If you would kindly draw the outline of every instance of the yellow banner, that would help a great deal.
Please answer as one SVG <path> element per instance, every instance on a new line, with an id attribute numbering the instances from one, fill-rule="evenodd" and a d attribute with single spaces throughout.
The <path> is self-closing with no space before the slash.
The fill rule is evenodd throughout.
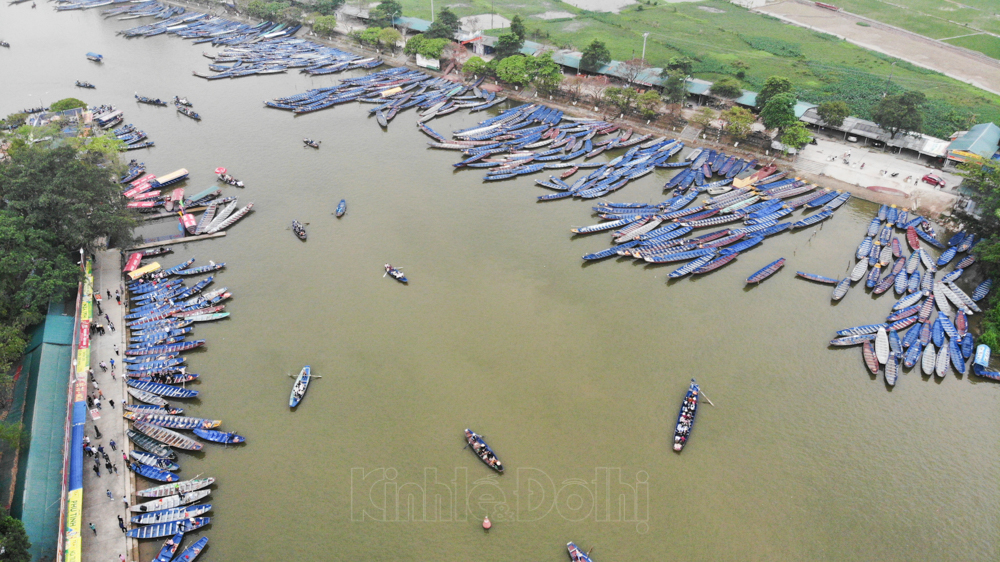
<path id="1" fill-rule="evenodd" d="M 93 307 L 91 299 L 83 299 L 81 305 L 81 320 L 93 320 L 92 311 Z"/>
<path id="2" fill-rule="evenodd" d="M 82 348 L 77 351 L 76 379 L 77 378 L 81 380 L 86 380 L 86 373 L 89 367 L 90 361 L 90 348 Z"/>
<path id="3" fill-rule="evenodd" d="M 80 562 L 82 549 L 81 532 L 82 520 L 81 522 L 82 510 L 82 489 L 68 491 L 67 498 L 66 529 L 65 530 L 65 549 L 64 562 Z"/>

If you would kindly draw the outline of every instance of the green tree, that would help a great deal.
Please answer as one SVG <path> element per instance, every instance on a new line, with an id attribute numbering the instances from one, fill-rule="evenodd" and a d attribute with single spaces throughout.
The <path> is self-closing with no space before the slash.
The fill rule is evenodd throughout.
<path id="1" fill-rule="evenodd" d="M 28 551 L 31 546 L 29 539 L 24 529 L 23 523 L 19 520 L 12 517 L 4 510 L 0 510 L 0 544 L 2 544 L 4 552 L 0 556 L 0 560 L 7 562 L 31 562 L 32 558 Z"/>
<path id="2" fill-rule="evenodd" d="M 27 448 L 30 438 L 30 434 L 21 423 L 14 423 L 0 422 L 0 441 L 6 444 L 13 449 Z"/>
<path id="3" fill-rule="evenodd" d="M 65 98 L 50 105 L 50 111 L 57 112 L 68 110 L 70 109 L 83 108 L 88 105 L 84 102 L 75 98 Z"/>
<path id="4" fill-rule="evenodd" d="M 850 108 L 844 101 L 828 101 L 820 104 L 817 109 L 817 113 L 826 125 L 834 127 L 838 127 L 842 125 L 844 121 L 850 114 Z"/>
<path id="5" fill-rule="evenodd" d="M 975 214 L 967 213 L 963 207 L 958 207 L 954 213 L 957 219 L 966 225 L 967 229 L 978 236 L 980 240 L 973 249 L 979 267 L 986 278 L 997 279 L 1000 274 L 1000 162 L 977 158 L 960 165 L 960 173 L 963 177 L 963 190 L 968 189 L 971 198 L 975 203 Z M 988 345 L 996 352 L 1000 347 L 1000 291 L 994 288 L 987 301 L 979 303 L 983 310 L 979 342 Z"/>
<path id="6" fill-rule="evenodd" d="M 497 64 L 496 71 L 497 77 L 501 80 L 508 83 L 519 86 L 523 86 L 531 81 L 531 77 L 528 66 L 526 63 L 526 57 L 521 55 L 507 57 L 503 59 Z"/>
<path id="7" fill-rule="evenodd" d="M 531 80 L 540 93 L 547 94 L 552 94 L 558 90 L 563 80 L 563 75 L 560 66 L 552 60 L 551 52 L 547 52 L 538 57 L 526 57 L 526 62 Z"/>
<path id="8" fill-rule="evenodd" d="M 670 71 L 665 75 L 663 94 L 664 99 L 670 104 L 681 104 L 686 98 L 688 93 L 687 91 L 686 74 L 679 71 Z"/>
<path id="9" fill-rule="evenodd" d="M 655 118 L 658 114 L 657 109 L 661 103 L 661 99 L 658 93 L 652 90 L 648 90 L 640 95 L 636 98 L 636 104 L 639 110 L 640 115 L 645 119 L 650 120 Z"/>
<path id="10" fill-rule="evenodd" d="M 812 134 L 802 122 L 797 121 L 783 128 L 781 138 L 781 142 L 786 145 L 799 149 L 809 143 L 812 139 Z"/>
<path id="11" fill-rule="evenodd" d="M 623 113 L 628 113 L 639 95 L 636 89 L 629 87 L 620 88 L 618 87 L 610 87 L 605 90 L 604 95 L 606 101 L 618 109 Z"/>
<path id="12" fill-rule="evenodd" d="M 326 35 L 328 36 L 333 34 L 336 28 L 337 22 L 336 17 L 332 15 L 322 15 L 314 18 L 312 26 L 313 32 L 322 35 Z"/>
<path id="13" fill-rule="evenodd" d="M 518 54 L 523 45 L 523 40 L 519 39 L 515 34 L 507 32 L 500 35 L 499 36 L 494 46 L 495 53 L 497 58 L 502 59 Z"/>
<path id="14" fill-rule="evenodd" d="M 679 72 L 686 76 L 692 73 L 694 61 L 690 58 L 685 56 L 676 56 L 670 58 L 664 71 L 673 72 Z"/>
<path id="15" fill-rule="evenodd" d="M 345 0 L 317 0 L 313 7 L 314 10 L 324 16 L 332 16 L 339 7 L 345 3 Z"/>
<path id="16" fill-rule="evenodd" d="M 898 133 L 920 132 L 923 125 L 922 107 L 926 101 L 926 97 L 922 92 L 914 91 L 908 91 L 901 94 L 887 96 L 881 100 L 875 108 L 872 115 L 874 121 L 882 128 L 890 133 L 893 139 Z"/>
<path id="17" fill-rule="evenodd" d="M 715 119 L 715 112 L 711 109 L 707 107 L 702 107 L 691 120 L 694 123 L 700 126 L 704 129 L 710 126 L 712 121 Z"/>
<path id="18" fill-rule="evenodd" d="M 794 95 L 790 93 L 781 93 L 772 97 L 764 107 L 760 114 L 765 127 L 772 129 L 782 129 L 791 125 L 797 121 L 794 112 L 794 108 L 797 101 Z"/>
<path id="19" fill-rule="evenodd" d="M 580 65 L 582 70 L 595 71 L 601 66 L 611 61 L 611 57 L 610 52 L 604 43 L 595 39 L 582 51 L 581 61 Z"/>
<path id="20" fill-rule="evenodd" d="M 775 95 L 792 92 L 792 85 L 790 80 L 784 77 L 778 76 L 770 76 L 765 82 L 764 86 L 758 94 L 756 100 L 756 108 L 761 112 L 769 100 Z"/>
<path id="21" fill-rule="evenodd" d="M 452 42 L 447 39 L 440 38 L 436 39 L 426 39 L 420 43 L 418 51 L 417 51 L 420 55 L 428 58 L 437 59 L 441 57 L 446 46 Z"/>
<path id="22" fill-rule="evenodd" d="M 522 42 L 525 40 L 526 34 L 526 30 L 523 22 L 519 15 L 515 15 L 511 21 L 510 26 L 510 32 L 517 36 Z"/>
<path id="23" fill-rule="evenodd" d="M 396 0 L 382 0 L 374 9 L 370 10 L 370 24 L 375 27 L 391 27 L 394 17 L 400 17 L 402 14 L 402 5 Z"/>
<path id="24" fill-rule="evenodd" d="M 451 40 L 460 28 L 460 23 L 458 18 L 449 8 L 445 7 L 439 11 L 437 16 L 425 34 L 429 38 L 438 38 Z"/>
<path id="25" fill-rule="evenodd" d="M 721 117 L 726 123 L 729 134 L 736 138 L 745 138 L 751 131 L 751 127 L 755 121 L 755 117 L 751 111 L 739 106 L 734 106 L 721 113 Z"/>
<path id="26" fill-rule="evenodd" d="M 711 94 L 719 97 L 728 98 L 736 98 L 742 95 L 742 89 L 738 80 L 729 77 L 725 77 L 715 82 L 710 89 Z"/>
<path id="27" fill-rule="evenodd" d="M 493 74 L 488 62 L 477 56 L 473 56 L 464 63 L 461 70 L 467 75 L 489 76 Z"/>
<path id="28" fill-rule="evenodd" d="M 407 41 L 404 47 L 404 53 L 408 55 L 414 55 L 420 52 L 420 48 L 425 41 L 424 34 L 418 34 L 408 40 Z"/>
<path id="29" fill-rule="evenodd" d="M 261 0 L 253 0 L 247 5 L 246 12 L 250 16 L 265 20 L 277 20 L 283 11 L 291 5 L 286 2 L 265 2 Z"/>
<path id="30" fill-rule="evenodd" d="M 385 28 L 380 31 L 378 38 L 379 43 L 386 49 L 395 50 L 397 43 L 402 39 L 402 35 L 398 31 L 390 27 L 389 28 Z"/>
<path id="31" fill-rule="evenodd" d="M 363 30 L 356 30 L 351 33 L 351 36 L 361 44 L 373 47 L 377 46 L 379 42 L 379 37 L 382 30 L 381 28 L 374 27 L 370 27 Z"/>

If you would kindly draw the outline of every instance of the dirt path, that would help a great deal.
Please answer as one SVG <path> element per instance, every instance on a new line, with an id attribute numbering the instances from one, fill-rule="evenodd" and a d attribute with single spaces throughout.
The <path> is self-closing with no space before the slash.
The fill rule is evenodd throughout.
<path id="1" fill-rule="evenodd" d="M 841 37 L 848 41 L 868 49 L 886 54 L 925 68 L 931 69 L 995 94 L 1000 95 L 1000 62 L 985 55 L 942 42 L 860 16 L 845 12 L 837 12 L 817 7 L 813 3 L 796 0 L 787 0 L 761 7 L 756 10 L 792 23 Z M 868 26 L 860 26 L 857 22 L 864 22 Z"/>

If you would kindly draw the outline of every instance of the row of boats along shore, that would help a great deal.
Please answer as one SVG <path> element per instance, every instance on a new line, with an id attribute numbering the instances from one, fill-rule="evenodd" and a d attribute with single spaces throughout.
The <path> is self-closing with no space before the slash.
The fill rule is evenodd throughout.
<path id="1" fill-rule="evenodd" d="M 974 357 L 972 372 L 981 377 L 1000 381 L 1000 373 L 988 370 L 991 349 L 985 345 L 976 346 L 969 330 L 970 316 L 984 311 L 976 304 L 987 296 L 993 285 L 993 279 L 969 282 L 970 295 L 958 285 L 973 276 L 964 274 L 977 262 L 971 251 L 978 241 L 974 235 L 963 231 L 954 234 L 945 245 L 937 240 L 934 227 L 924 217 L 911 217 L 906 209 L 883 205 L 871 222 L 853 257 L 857 260 L 847 277 L 838 279 L 799 272 L 800 276 L 834 286 L 832 300 L 843 299 L 854 283 L 864 283 L 875 297 L 893 290 L 898 300 L 883 323 L 868 324 L 840 330 L 830 344 L 834 346 L 861 345 L 863 362 L 874 376 L 883 368 L 886 385 L 894 386 L 904 369 L 912 369 L 919 363 L 924 377 L 944 378 L 953 369 L 959 376 L 968 373 L 968 361 Z M 910 254 L 906 251 L 896 232 L 903 232 Z"/>
<path id="2" fill-rule="evenodd" d="M 153 486 L 135 492 L 142 500 L 129 508 L 133 514 L 126 535 L 140 539 L 168 538 L 155 558 L 155 562 L 168 562 L 172 559 L 190 561 L 199 555 L 209 541 L 207 536 L 201 536 L 177 555 L 186 534 L 200 530 L 210 524 L 212 506 L 205 501 L 216 478 L 200 476 L 182 481 L 178 473 L 181 469 L 178 451 L 201 451 L 205 441 L 226 446 L 244 443 L 246 438 L 235 433 L 220 430 L 221 420 L 185 416 L 177 401 L 198 397 L 199 391 L 188 386 L 203 379 L 200 375 L 188 372 L 184 353 L 205 346 L 206 339 L 193 339 L 193 329 L 198 323 L 216 321 L 228 316 L 224 302 L 233 296 L 228 287 L 210 288 L 224 263 L 194 266 L 194 257 L 170 268 L 161 268 L 158 262 L 145 264 L 141 262 L 172 252 L 167 248 L 161 247 L 130 254 L 125 269 L 132 282 L 127 284 L 128 308 L 125 317 L 129 340 L 123 359 L 130 403 L 123 405 L 123 416 L 133 424 L 128 431 L 130 469 Z M 187 286 L 184 279 L 207 275 Z"/>

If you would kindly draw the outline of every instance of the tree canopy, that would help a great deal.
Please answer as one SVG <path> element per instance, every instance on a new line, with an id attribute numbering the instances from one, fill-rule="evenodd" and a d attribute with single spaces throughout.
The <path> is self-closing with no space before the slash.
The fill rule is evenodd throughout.
<path id="1" fill-rule="evenodd" d="M 510 32 L 517 36 L 522 42 L 525 40 L 526 34 L 526 29 L 524 24 L 522 20 L 519 15 L 515 15 L 511 21 L 510 28 Z"/>
<path id="2" fill-rule="evenodd" d="M 440 58 L 445 48 L 450 42 L 450 40 L 441 38 L 435 39 L 426 38 L 424 34 L 419 34 L 408 40 L 404 48 L 404 53 L 408 55 L 414 55 L 418 54 L 424 57 L 435 59 Z"/>
<path id="3" fill-rule="evenodd" d="M 767 78 L 763 87 L 757 96 L 755 105 L 758 110 L 763 110 L 769 100 L 775 95 L 792 92 L 792 84 L 790 80 L 784 77 L 778 76 L 771 76 Z"/>
<path id="4" fill-rule="evenodd" d="M 872 116 L 874 121 L 894 138 L 898 133 L 920 132 L 923 125 L 923 117 L 921 111 L 923 105 L 926 101 L 926 96 L 920 91 L 908 91 L 901 94 L 885 96 L 874 109 Z"/>
<path id="5" fill-rule="evenodd" d="M 783 129 L 781 138 L 781 142 L 786 145 L 799 149 L 809 143 L 812 139 L 812 134 L 804 124 L 798 120 Z"/>
<path id="6" fill-rule="evenodd" d="M 23 523 L 19 520 L 12 517 L 4 510 L 0 509 L 0 542 L 3 546 L 4 552 L 0 557 L 3 561 L 16 562 L 30 562 L 32 558 L 28 550 L 32 546 L 24 529 Z"/>
<path id="7" fill-rule="evenodd" d="M 751 111 L 742 107 L 734 106 L 722 112 L 721 117 L 726 123 L 728 127 L 729 134 L 737 138 L 744 138 L 751 132 L 751 127 L 755 121 L 755 117 Z"/>
<path id="8" fill-rule="evenodd" d="M 581 69 L 585 70 L 594 71 L 602 65 L 611 61 L 611 57 L 610 52 L 604 43 L 595 39 L 582 51 L 581 62 Z"/>
<path id="9" fill-rule="evenodd" d="M 399 31 L 391 27 L 382 29 L 379 33 L 378 38 L 379 42 L 384 48 L 394 50 L 397 44 L 402 38 L 402 36 Z"/>
<path id="10" fill-rule="evenodd" d="M 88 105 L 84 102 L 75 98 L 65 98 L 50 105 L 50 111 L 57 112 L 68 110 L 70 109 L 83 108 Z"/>
<path id="11" fill-rule="evenodd" d="M 339 7 L 345 3 L 345 0 L 317 0 L 313 6 L 314 10 L 323 16 L 332 16 Z"/>
<path id="12" fill-rule="evenodd" d="M 286 8 L 290 7 L 290 3 L 286 2 L 265 2 L 261 0 L 252 0 L 246 7 L 247 14 L 253 17 L 265 20 L 278 20 L 282 13 Z"/>
<path id="13" fill-rule="evenodd" d="M 402 5 L 396 0 L 383 0 L 380 4 L 370 11 L 370 25 L 381 28 L 391 26 L 394 18 L 402 15 Z"/>
<path id="14" fill-rule="evenodd" d="M 686 76 L 692 73 L 694 61 L 690 58 L 685 56 L 676 56 L 670 58 L 664 70 L 670 72 L 679 72 Z"/>
<path id="15" fill-rule="evenodd" d="M 40 321 L 50 300 L 64 297 L 76 287 L 79 280 L 79 250 L 92 251 L 105 240 L 109 247 L 124 247 L 133 241 L 132 231 L 138 224 L 135 213 L 126 207 L 119 185 L 108 168 L 105 154 L 75 148 L 69 144 L 54 148 L 14 143 L 9 160 L 0 165 L 0 295 L 0 326 L 14 327 L 0 331 L 0 371 L 4 371 L 23 349 L 25 329 Z"/>
<path id="16" fill-rule="evenodd" d="M 558 65 L 552 60 L 550 53 L 546 53 L 539 57 L 530 57 L 522 55 L 508 57 L 495 63 L 495 74 L 499 79 L 514 85 L 524 86 L 532 82 L 542 93 L 549 93 L 555 90 L 561 81 L 562 75 Z"/>
<path id="17" fill-rule="evenodd" d="M 669 104 L 678 104 L 683 102 L 687 95 L 686 74 L 679 71 L 669 71 L 665 77 L 663 93 L 663 97 Z"/>
<path id="18" fill-rule="evenodd" d="M 476 56 L 472 56 L 464 64 L 463 62 L 462 71 L 468 75 L 487 76 L 493 74 L 493 69 L 491 69 L 489 63 L 480 57 Z"/>
<path id="19" fill-rule="evenodd" d="M 964 177 L 963 186 L 971 191 L 971 198 L 976 204 L 975 215 L 961 210 L 954 212 L 960 220 L 967 225 L 967 229 L 982 240 L 972 249 L 986 278 L 996 279 L 1000 271 L 1000 162 L 976 158 L 960 165 L 960 173 Z M 995 287 L 985 303 L 979 302 L 984 311 L 982 318 L 980 342 L 990 346 L 996 352 L 1000 347 L 1000 293 Z"/>
<path id="20" fill-rule="evenodd" d="M 630 87 L 609 87 L 604 91 L 604 95 L 607 102 L 614 106 L 623 113 L 628 113 L 633 104 L 639 96 L 638 91 Z"/>
<path id="21" fill-rule="evenodd" d="M 710 91 L 713 95 L 726 98 L 736 98 L 742 95 L 742 89 L 738 80 L 729 77 L 725 77 L 717 81 L 711 86 Z"/>
<path id="22" fill-rule="evenodd" d="M 797 101 L 793 93 L 781 93 L 770 98 L 760 114 L 765 127 L 772 128 L 782 129 L 798 122 L 793 111 Z"/>
<path id="23" fill-rule="evenodd" d="M 435 20 L 424 34 L 428 39 L 444 39 L 451 40 L 460 28 L 460 23 L 458 18 L 448 7 L 444 7 L 439 11 Z"/>
<path id="24" fill-rule="evenodd" d="M 513 32 L 508 32 L 499 35 L 494 46 L 497 59 L 503 59 L 518 54 L 523 45 L 523 40 L 519 38 Z"/>
<path id="25" fill-rule="evenodd" d="M 841 126 L 846 118 L 850 115 L 850 108 L 844 101 L 828 101 L 820 104 L 817 109 L 817 113 L 826 125 L 837 127 Z"/>
<path id="26" fill-rule="evenodd" d="M 314 18 L 312 28 L 315 33 L 323 35 L 332 35 L 336 28 L 337 21 L 335 16 L 331 15 L 322 15 Z"/>

